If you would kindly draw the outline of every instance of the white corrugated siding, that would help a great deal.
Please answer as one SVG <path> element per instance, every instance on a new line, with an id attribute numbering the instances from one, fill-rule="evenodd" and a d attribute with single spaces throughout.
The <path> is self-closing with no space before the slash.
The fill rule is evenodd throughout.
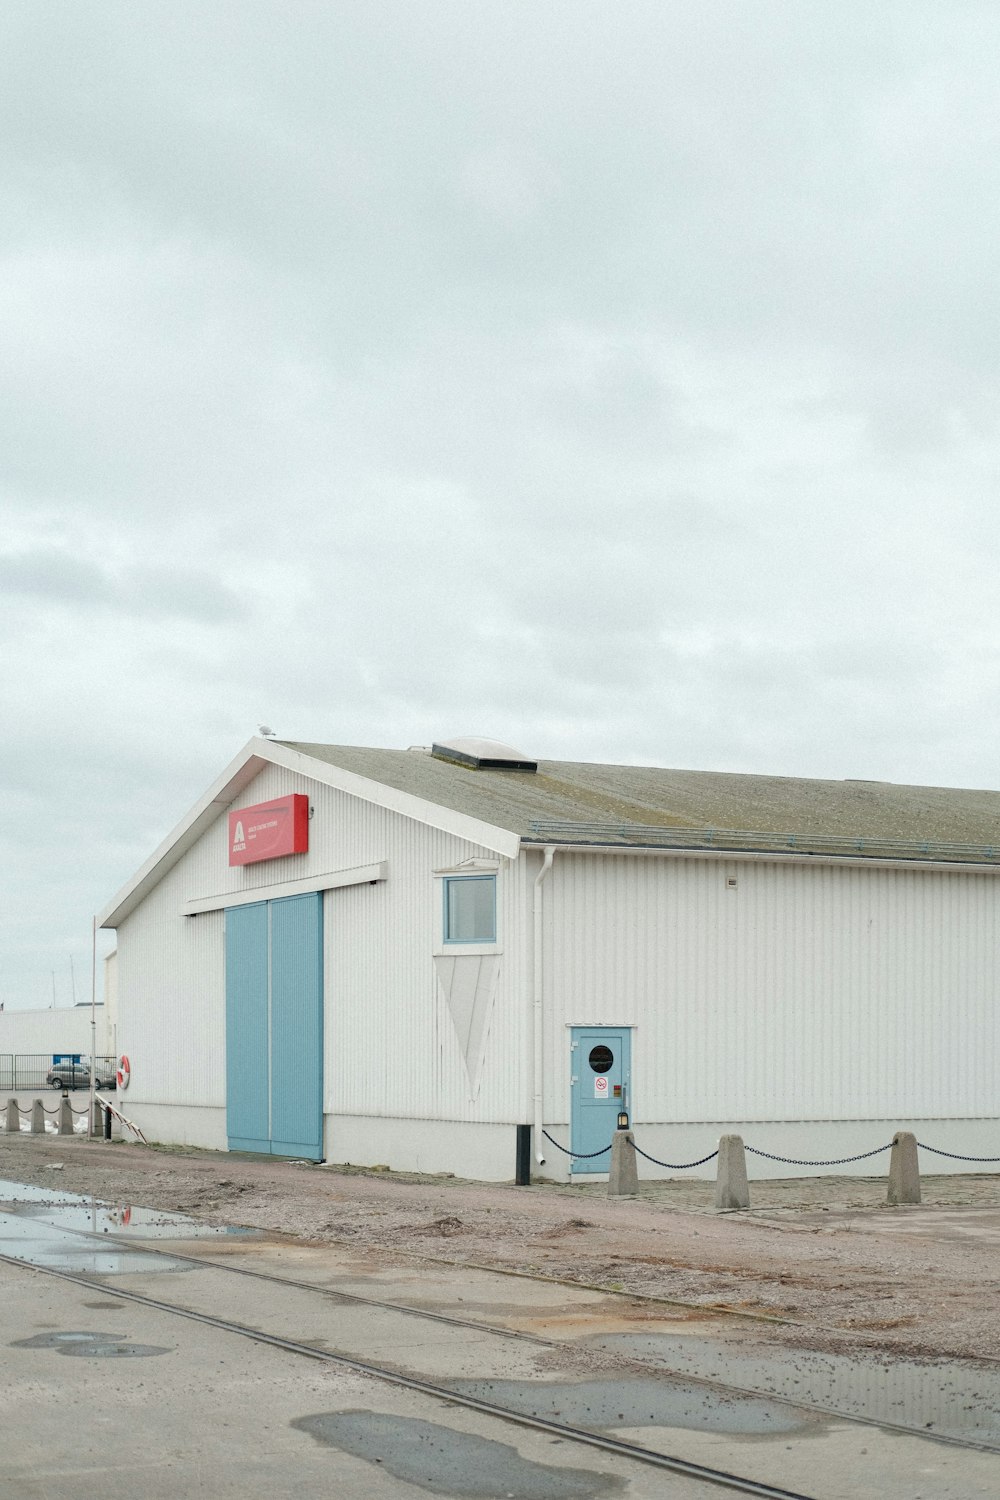
<path id="1" fill-rule="evenodd" d="M 996 1003 L 996 963 L 1000 933 L 1000 881 L 988 874 L 668 858 L 559 854 L 545 887 L 546 1113 L 551 1119 L 568 1119 L 569 1023 L 633 1022 L 633 1098 L 636 1118 L 650 1122 L 995 1117 L 1000 1010 Z"/>
<path id="2" fill-rule="evenodd" d="M 306 792 L 314 809 L 307 854 L 230 869 L 225 814 L 177 864 L 119 929 L 121 1044 L 133 1063 L 131 1102 L 225 1105 L 224 918 L 221 911 L 187 918 L 179 914 L 185 900 L 266 888 L 276 883 L 387 860 L 387 881 L 327 891 L 324 900 L 326 947 L 325 1109 L 328 1114 L 375 1114 L 436 1120 L 516 1121 L 525 1118 L 525 1083 L 520 1069 L 526 1049 L 525 950 L 513 909 L 523 899 L 523 870 L 499 860 L 498 935 L 503 950 L 497 994 L 478 1099 L 471 1101 L 465 1065 L 448 1008 L 439 990 L 432 952 L 440 931 L 440 888 L 432 872 L 472 857 L 494 858 L 487 850 L 273 766 L 261 773 L 235 805 L 247 806 L 296 791 Z"/>
<path id="3" fill-rule="evenodd" d="M 192 919 L 181 916 L 179 908 L 186 893 L 185 864 L 182 860 L 126 920 L 118 931 L 119 1047 L 131 1060 L 131 1083 L 122 1105 L 126 1113 L 137 1103 L 215 1106 L 225 1105 L 225 966 L 223 913 L 219 912 Z"/>

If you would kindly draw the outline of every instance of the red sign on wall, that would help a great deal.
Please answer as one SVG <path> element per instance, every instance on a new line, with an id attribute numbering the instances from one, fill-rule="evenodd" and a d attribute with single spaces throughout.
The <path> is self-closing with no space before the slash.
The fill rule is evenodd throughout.
<path id="1" fill-rule="evenodd" d="M 229 866 L 238 866 L 307 851 L 309 822 L 308 796 L 302 794 L 293 794 L 279 799 L 230 812 L 228 816 Z"/>

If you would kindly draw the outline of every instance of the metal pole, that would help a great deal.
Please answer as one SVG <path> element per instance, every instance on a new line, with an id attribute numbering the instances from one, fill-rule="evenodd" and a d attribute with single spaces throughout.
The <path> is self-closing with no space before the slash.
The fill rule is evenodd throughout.
<path id="1" fill-rule="evenodd" d="M 543 1048 L 543 940 L 542 927 L 543 909 L 542 886 L 553 864 L 555 847 L 550 845 L 545 847 L 543 862 L 533 884 L 533 974 L 532 979 L 533 1033 L 532 1098 L 536 1160 L 539 1165 L 546 1163 L 542 1147 L 544 1119 L 543 1082 L 544 1053 Z"/>
<path id="2" fill-rule="evenodd" d="M 90 1078 L 88 1121 L 88 1137 L 94 1139 L 94 1117 L 96 1065 L 96 942 L 97 922 L 95 914 L 92 921 L 91 1008 L 91 1033 Z"/>
<path id="3" fill-rule="evenodd" d="M 524 1124 L 516 1124 L 516 1152 L 515 1185 L 530 1185 L 531 1179 L 531 1142 L 532 1126 Z"/>

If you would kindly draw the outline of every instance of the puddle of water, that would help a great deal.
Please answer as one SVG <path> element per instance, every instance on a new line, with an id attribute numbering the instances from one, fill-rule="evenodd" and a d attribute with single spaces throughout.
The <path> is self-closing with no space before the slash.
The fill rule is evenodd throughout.
<path id="1" fill-rule="evenodd" d="M 965 1438 L 1000 1447 L 1000 1372 L 958 1362 L 919 1363 L 897 1358 L 854 1357 L 805 1351 L 748 1349 L 722 1340 L 660 1333 L 636 1334 L 603 1335 L 585 1341 L 588 1347 L 648 1360 L 673 1373 L 738 1385 L 761 1395 L 823 1406 L 843 1414 L 925 1430 L 929 1434 Z"/>
<path id="2" fill-rule="evenodd" d="M 460 1497 L 464 1500 L 592 1500 L 624 1492 L 625 1484 L 620 1478 L 599 1472 L 554 1467 L 524 1459 L 514 1447 L 425 1420 L 387 1415 L 365 1409 L 312 1415 L 293 1420 L 291 1426 L 312 1436 L 317 1442 L 370 1462 L 401 1480 L 435 1494 Z"/>
<path id="3" fill-rule="evenodd" d="M 22 1218 L 15 1214 L 0 1213 L 0 1253 L 21 1261 L 54 1269 L 101 1275 L 131 1272 L 183 1272 L 192 1269 L 191 1264 L 165 1254 L 142 1250 L 139 1246 L 118 1245 L 110 1238 L 50 1224 L 38 1218 Z"/>
<path id="4" fill-rule="evenodd" d="M 52 1349 L 61 1354 L 73 1357 L 95 1358 L 148 1357 L 171 1352 L 165 1347 L 140 1344 L 126 1341 L 122 1335 L 87 1332 L 67 1331 L 37 1335 L 24 1339 L 12 1341 L 9 1347 L 31 1349 Z"/>
<path id="5" fill-rule="evenodd" d="M 25 1348 L 55 1348 L 78 1343 L 92 1343 L 96 1341 L 120 1341 L 125 1335 L 113 1334 L 99 1334 L 88 1331 L 60 1331 L 32 1336 L 11 1342 L 10 1347 Z"/>
<path id="6" fill-rule="evenodd" d="M 101 1343 L 96 1341 L 88 1345 L 68 1345 L 57 1351 L 70 1357 L 93 1358 L 118 1358 L 151 1357 L 165 1354 L 171 1352 L 165 1347 L 131 1343 Z"/>
<path id="7" fill-rule="evenodd" d="M 253 1237 L 257 1231 L 235 1227 L 205 1225 L 185 1215 L 130 1205 L 114 1206 L 80 1195 L 0 1179 L 0 1212 L 24 1218 L 38 1218 L 51 1225 L 93 1233 L 113 1234 L 117 1237 L 152 1239 L 163 1238 L 184 1239 L 233 1236 Z"/>
<path id="8" fill-rule="evenodd" d="M 820 1428 L 820 1423 L 784 1404 L 757 1397 L 724 1394 L 703 1385 L 678 1380 L 621 1378 L 610 1380 L 588 1380 L 577 1382 L 544 1382 L 501 1380 L 451 1380 L 446 1385 L 457 1393 L 490 1400 L 521 1413 L 585 1427 L 606 1429 L 648 1426 L 667 1427 L 744 1436 L 770 1436 Z"/>

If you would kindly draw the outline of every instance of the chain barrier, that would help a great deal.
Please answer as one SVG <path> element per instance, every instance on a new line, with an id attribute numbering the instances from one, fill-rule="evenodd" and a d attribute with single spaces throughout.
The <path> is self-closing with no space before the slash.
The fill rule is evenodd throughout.
<path id="1" fill-rule="evenodd" d="M 747 1144 L 745 1150 L 755 1155 L 781 1164 L 812 1167 L 845 1165 L 868 1159 L 891 1149 L 893 1143 L 889 1142 L 872 1150 L 843 1158 L 825 1159 L 807 1159 L 791 1158 L 757 1148 Z M 699 1159 L 685 1163 L 672 1163 L 653 1157 L 633 1142 L 635 1153 L 653 1164 L 671 1171 L 692 1169 L 704 1165 L 718 1157 L 718 1149 Z M 550 1135 L 548 1131 L 543 1130 L 543 1134 L 548 1141 L 564 1154 L 578 1160 L 594 1159 L 604 1155 L 611 1149 L 611 1144 L 597 1151 L 589 1153 L 574 1152 L 563 1146 Z M 952 1159 L 974 1162 L 989 1163 L 1000 1162 L 1000 1157 L 987 1157 L 965 1156 L 940 1150 L 917 1142 L 921 1148 Z"/>
<path id="2" fill-rule="evenodd" d="M 566 1148 L 556 1141 L 547 1131 L 543 1129 L 542 1133 L 550 1143 L 566 1155 L 578 1159 L 592 1159 L 603 1155 L 611 1150 L 611 1142 L 607 1146 L 598 1151 L 590 1153 L 584 1153 L 574 1152 Z"/>
<path id="3" fill-rule="evenodd" d="M 869 1158 L 891 1149 L 891 1142 L 872 1150 L 844 1158 L 824 1160 L 800 1159 L 789 1158 L 764 1151 L 745 1144 L 745 1150 L 754 1154 L 779 1163 L 806 1166 L 827 1166 L 848 1164 Z"/>
<path id="4" fill-rule="evenodd" d="M 889 1142 L 872 1150 L 843 1158 L 825 1159 L 803 1159 L 786 1157 L 745 1144 L 746 1151 L 762 1158 L 782 1164 L 811 1167 L 845 1165 L 868 1159 L 891 1149 L 893 1143 Z M 685 1163 L 674 1163 L 661 1160 L 647 1153 L 633 1142 L 635 1153 L 653 1164 L 672 1171 L 692 1169 L 706 1164 L 718 1156 L 718 1149 L 699 1159 Z M 1000 1156 L 977 1156 L 951 1152 L 917 1141 L 918 1148 L 945 1158 L 967 1162 L 989 1164 L 1000 1163 Z M 563 1146 L 544 1129 L 541 1134 L 561 1153 L 578 1160 L 595 1159 L 611 1151 L 611 1143 L 597 1151 L 588 1153 L 575 1152 Z M 69 1112 L 77 1118 L 88 1118 L 90 1109 L 76 1110 L 71 1107 Z M 43 1114 L 58 1115 L 60 1107 L 48 1108 L 42 1105 Z M 18 1105 L 18 1114 L 21 1119 L 30 1119 L 31 1110 L 22 1110 Z"/>
<path id="5" fill-rule="evenodd" d="M 697 1161 L 681 1164 L 677 1164 L 660 1161 L 644 1152 L 633 1142 L 636 1153 L 654 1164 L 673 1170 L 681 1170 L 702 1165 L 718 1156 L 718 1150 L 714 1151 L 707 1156 Z M 543 1134 L 548 1141 L 563 1153 L 576 1159 L 593 1159 L 603 1155 L 611 1150 L 611 1143 L 607 1146 L 598 1151 L 590 1153 L 580 1153 L 569 1150 L 556 1141 L 547 1131 L 543 1130 Z"/>
<path id="6" fill-rule="evenodd" d="M 633 1142 L 636 1153 L 652 1163 L 671 1170 L 681 1170 L 695 1167 L 705 1164 L 717 1157 L 719 1153 L 717 1149 L 708 1155 L 696 1161 L 680 1164 L 661 1161 L 644 1152 Z"/>
<path id="7" fill-rule="evenodd" d="M 15 1105 L 19 1119 L 24 1120 L 30 1120 L 32 1109 L 22 1109 L 15 1101 Z M 78 1119 L 89 1118 L 90 1109 L 77 1110 L 70 1107 L 70 1113 Z M 47 1107 L 42 1104 L 42 1113 L 54 1117 L 60 1113 L 61 1106 Z"/>
<path id="8" fill-rule="evenodd" d="M 945 1151 L 918 1141 L 917 1144 L 919 1148 L 940 1156 L 962 1161 L 986 1163 L 993 1163 L 1000 1162 L 1000 1157 L 978 1156 L 969 1156 Z"/>

